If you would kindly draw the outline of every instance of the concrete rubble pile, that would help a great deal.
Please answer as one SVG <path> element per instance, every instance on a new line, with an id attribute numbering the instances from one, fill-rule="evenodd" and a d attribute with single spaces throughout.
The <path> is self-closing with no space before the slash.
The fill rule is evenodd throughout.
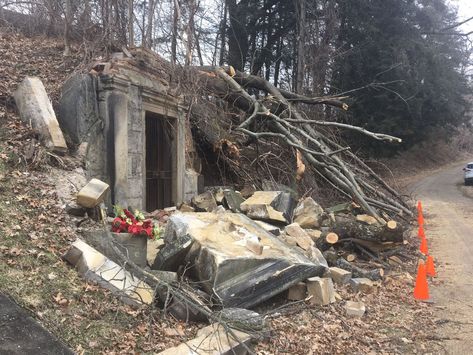
<path id="1" fill-rule="evenodd" d="M 357 266 L 345 251 L 343 247 L 347 243 L 339 244 L 345 236 L 332 233 L 339 214 L 352 215 L 355 223 L 376 223 L 351 211 L 357 205 L 347 204 L 324 210 L 310 197 L 303 199 L 297 203 L 290 193 L 279 191 L 256 191 L 247 198 L 230 188 L 213 188 L 179 206 L 150 213 L 157 218 L 166 217 L 165 231 L 160 240 L 148 242 L 148 252 L 143 269 L 165 283 L 154 283 L 120 263 L 113 251 L 104 243 L 112 234 L 104 229 L 89 233 L 84 240 L 77 240 L 64 257 L 86 277 L 111 290 L 129 304 L 149 304 L 154 299 L 165 302 L 170 290 L 162 285 L 184 286 L 202 304 L 213 312 L 220 309 L 244 312 L 284 292 L 289 301 L 305 300 L 316 306 L 326 306 L 342 299 L 335 289 L 345 288 L 354 294 L 376 292 L 378 282 L 383 275 L 378 268 L 368 269 Z M 77 204 L 89 208 L 96 208 L 104 199 L 108 186 L 100 181 L 93 180 L 78 193 Z M 168 304 L 168 311 L 178 318 L 200 320 L 208 318 L 184 302 L 175 299 Z M 239 349 L 252 338 L 248 333 L 238 334 L 241 341 L 229 339 L 220 344 L 223 349 Z M 347 301 L 345 305 L 346 315 L 362 317 L 366 310 L 364 303 Z M 169 348 L 167 353 L 186 353 L 188 347 Z M 200 333 L 190 344 L 199 343 L 207 338 Z M 214 323 L 211 327 L 222 330 Z M 118 273 L 120 281 L 115 280 Z"/>

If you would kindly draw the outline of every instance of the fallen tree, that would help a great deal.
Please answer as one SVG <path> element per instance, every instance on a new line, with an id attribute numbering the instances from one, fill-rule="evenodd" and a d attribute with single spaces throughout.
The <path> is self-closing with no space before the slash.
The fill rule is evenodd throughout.
<path id="1" fill-rule="evenodd" d="M 234 130 L 246 134 L 252 141 L 280 139 L 288 146 L 301 153 L 305 164 L 340 193 L 359 204 L 368 214 L 376 218 L 379 223 L 383 225 L 394 216 L 411 216 L 410 207 L 402 197 L 346 146 L 342 146 L 322 131 L 328 127 L 356 131 L 378 140 L 393 142 L 402 142 L 399 138 L 385 134 L 371 132 L 359 127 L 337 122 L 323 121 L 308 118 L 303 112 L 299 110 L 296 104 L 301 103 L 312 105 L 327 105 L 347 110 L 348 106 L 343 101 L 344 97 L 319 97 L 312 98 L 281 90 L 262 78 L 235 71 L 232 67 L 199 67 L 187 69 L 198 79 L 198 86 L 204 88 L 205 93 L 218 97 L 246 113 L 246 117 Z M 263 94 L 258 98 L 248 92 L 256 90 Z"/>

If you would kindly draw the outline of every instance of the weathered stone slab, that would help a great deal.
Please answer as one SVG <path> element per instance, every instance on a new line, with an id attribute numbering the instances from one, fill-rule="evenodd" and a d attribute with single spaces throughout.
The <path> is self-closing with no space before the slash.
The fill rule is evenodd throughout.
<path id="1" fill-rule="evenodd" d="M 332 278 L 332 279 L 335 283 L 340 285 L 344 285 L 349 283 L 352 277 L 352 273 L 346 270 L 336 267 L 330 267 L 330 274 Z"/>
<path id="2" fill-rule="evenodd" d="M 366 310 L 364 302 L 346 301 L 345 307 L 346 313 L 349 316 L 358 317 L 362 317 L 364 314 Z"/>
<path id="3" fill-rule="evenodd" d="M 92 208 L 104 201 L 106 193 L 109 189 L 109 185 L 102 181 L 94 178 L 89 181 L 78 193 L 76 197 L 77 199 L 77 203 L 81 206 L 88 208 Z"/>
<path id="4" fill-rule="evenodd" d="M 52 106 L 43 84 L 39 78 L 35 77 L 26 77 L 19 85 L 14 94 L 14 99 L 22 120 L 26 123 L 31 125 L 36 131 L 38 131 L 45 146 L 59 153 L 63 153 L 67 151 L 67 146 Z"/>
<path id="5" fill-rule="evenodd" d="M 333 284 L 332 279 L 328 278 L 314 277 L 307 279 L 307 287 L 309 295 L 313 297 L 309 300 L 312 304 L 321 305 L 327 305 L 335 302 L 335 293 Z"/>
<path id="6" fill-rule="evenodd" d="M 299 224 L 303 228 L 320 228 L 320 220 L 324 213 L 324 211 L 321 206 L 314 201 L 310 196 L 300 201 L 294 211 L 293 221 Z"/>
<path id="7" fill-rule="evenodd" d="M 64 84 L 61 91 L 61 96 L 59 103 L 58 119 L 62 129 L 70 138 L 76 146 L 83 142 L 89 140 L 89 136 L 93 126 L 99 121 L 97 98 L 97 88 L 96 77 L 88 74 L 77 74 L 68 79 Z"/>
<path id="8" fill-rule="evenodd" d="M 192 203 L 196 209 L 197 211 L 210 212 L 216 208 L 217 207 L 217 203 L 213 195 L 210 191 L 208 191 L 203 193 L 192 198 Z"/>
<path id="9" fill-rule="evenodd" d="M 294 208 L 294 200 L 289 193 L 285 193 L 280 191 L 256 191 L 250 198 L 241 203 L 240 208 L 248 217 L 256 219 L 274 221 L 276 222 L 289 223 L 292 217 L 292 213 Z"/>
<path id="10" fill-rule="evenodd" d="M 250 347 L 252 337 L 248 334 L 235 329 L 231 330 L 238 339 L 235 339 L 227 333 L 223 326 L 217 324 L 213 324 L 199 330 L 197 337 L 191 340 L 172 348 L 169 348 L 158 354 L 165 355 L 218 355 L 243 355 L 248 353 L 245 346 Z"/>
<path id="11" fill-rule="evenodd" d="M 158 254 L 157 261 L 153 266 L 170 266 L 162 252 L 169 248 L 175 250 L 177 245 L 184 245 L 179 249 L 182 253 L 173 265 L 175 267 L 186 262 L 193 266 L 192 272 L 195 278 L 200 281 L 205 291 L 216 296 L 226 307 L 237 307 L 248 308 L 258 304 L 287 289 L 291 286 L 309 277 L 323 274 L 328 267 L 312 262 L 300 252 L 288 246 L 247 217 L 241 214 L 226 213 L 222 214 L 202 213 L 177 213 L 169 219 L 164 238 L 166 245 Z M 248 249 L 246 244 L 248 240 L 257 241 L 263 246 L 260 256 Z M 181 241 L 193 244 L 187 253 L 189 246 Z M 184 261 L 183 254 L 187 254 Z"/>
<path id="12" fill-rule="evenodd" d="M 121 266 L 117 264 L 81 240 L 79 239 L 74 242 L 69 250 L 63 257 L 67 261 L 77 268 L 80 274 L 87 279 L 97 282 L 101 286 L 110 290 L 121 298 L 125 303 L 136 306 L 144 304 L 151 304 L 153 301 L 153 291 L 149 285 L 140 280 L 135 277 Z"/>
<path id="13" fill-rule="evenodd" d="M 310 247 L 314 245 L 314 243 L 312 239 L 301 227 L 298 223 L 293 223 L 291 224 L 286 226 L 285 229 L 286 234 L 293 237 L 296 241 L 298 246 L 304 250 L 308 250 Z"/>

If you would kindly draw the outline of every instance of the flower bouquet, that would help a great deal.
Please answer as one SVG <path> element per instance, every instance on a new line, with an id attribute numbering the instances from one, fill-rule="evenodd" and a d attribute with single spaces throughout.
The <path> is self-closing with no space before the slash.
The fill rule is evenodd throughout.
<path id="1" fill-rule="evenodd" d="M 115 217 L 112 223 L 111 229 L 114 242 L 121 246 L 123 252 L 132 262 L 141 267 L 145 267 L 147 262 L 147 249 L 148 239 L 154 239 L 159 238 L 161 231 L 157 223 L 155 224 L 150 220 L 145 220 L 143 213 L 137 210 L 133 213 L 119 206 L 114 206 Z"/>
<path id="2" fill-rule="evenodd" d="M 154 224 L 150 219 L 145 219 L 143 213 L 135 209 L 135 213 L 131 213 L 130 211 L 119 206 L 114 206 L 115 218 L 112 223 L 112 232 L 117 233 L 128 233 L 134 236 L 145 236 L 150 239 L 156 239 L 160 237 L 161 231 L 158 224 Z"/>

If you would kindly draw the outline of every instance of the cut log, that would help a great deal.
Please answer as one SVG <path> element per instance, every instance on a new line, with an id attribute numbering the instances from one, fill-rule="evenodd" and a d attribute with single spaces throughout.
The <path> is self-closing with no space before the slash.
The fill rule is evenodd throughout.
<path id="1" fill-rule="evenodd" d="M 355 255 L 357 254 L 349 254 L 348 255 L 347 254 L 345 258 L 348 262 L 352 262 L 355 261 L 357 256 Z"/>
<path id="2" fill-rule="evenodd" d="M 403 243 L 403 229 L 401 225 L 394 221 L 388 221 L 385 225 L 375 224 L 366 224 L 357 220 L 354 216 L 345 214 L 340 214 L 335 216 L 335 220 L 330 227 L 332 232 L 336 233 L 339 237 L 341 239 L 353 238 L 363 240 L 379 242 L 390 242 Z"/>
<path id="3" fill-rule="evenodd" d="M 330 232 L 326 234 L 322 234 L 321 237 L 316 240 L 316 245 L 319 250 L 324 251 L 328 250 L 330 248 L 335 244 L 338 242 L 339 238 L 337 234 L 333 232 Z"/>
<path id="4" fill-rule="evenodd" d="M 378 268 L 370 270 L 359 267 L 354 265 L 342 258 L 338 258 L 336 264 L 336 266 L 345 270 L 352 271 L 353 277 L 366 278 L 374 281 L 381 280 L 384 275 L 384 271 L 382 268 Z"/>

